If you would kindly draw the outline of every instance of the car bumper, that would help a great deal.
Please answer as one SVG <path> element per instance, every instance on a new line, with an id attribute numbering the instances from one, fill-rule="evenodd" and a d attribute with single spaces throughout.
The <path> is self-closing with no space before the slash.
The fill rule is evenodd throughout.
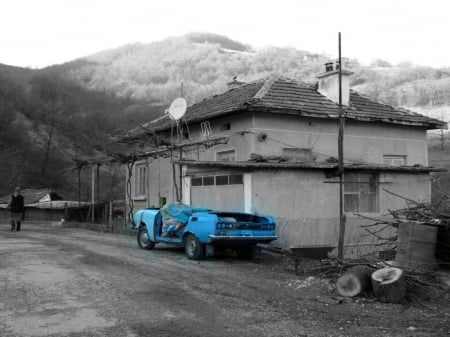
<path id="1" fill-rule="evenodd" d="M 275 236 L 226 236 L 214 235 L 210 234 L 209 237 L 211 241 L 211 243 L 225 243 L 230 244 L 234 242 L 239 243 L 237 244 L 250 243 L 268 243 L 277 239 L 279 237 Z"/>

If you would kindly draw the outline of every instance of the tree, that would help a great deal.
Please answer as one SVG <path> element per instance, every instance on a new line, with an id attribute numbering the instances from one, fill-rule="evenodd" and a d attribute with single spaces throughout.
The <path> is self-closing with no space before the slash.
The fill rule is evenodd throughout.
<path id="1" fill-rule="evenodd" d="M 42 125 L 43 136 L 45 141 L 45 148 L 40 171 L 41 175 L 45 175 L 47 170 L 49 161 L 52 144 L 54 137 L 55 129 L 59 123 L 64 117 L 66 110 L 64 99 L 64 92 L 61 91 L 61 80 L 56 77 L 39 76 L 34 78 L 32 82 L 34 94 L 40 102 L 40 105 L 37 110 L 37 113 Z"/>

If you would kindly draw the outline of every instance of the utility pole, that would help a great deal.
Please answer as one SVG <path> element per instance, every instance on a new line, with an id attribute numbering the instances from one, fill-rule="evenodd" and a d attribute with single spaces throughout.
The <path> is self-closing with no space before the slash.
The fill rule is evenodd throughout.
<path id="1" fill-rule="evenodd" d="M 177 201 L 182 202 L 183 200 L 183 179 L 182 164 L 180 164 L 179 167 L 179 200 Z M 179 135 L 180 144 L 180 146 L 183 140 L 182 125 L 182 120 L 180 117 L 180 120 L 176 122 L 179 123 L 179 129 L 181 133 L 181 135 Z M 179 149 L 179 153 L 180 161 L 184 160 L 183 159 L 183 149 L 181 145 Z M 184 93 L 184 87 L 183 82 L 181 82 L 180 95 L 180 97 L 185 98 L 183 97 Z"/>
<path id="2" fill-rule="evenodd" d="M 92 164 L 91 179 L 91 218 L 91 222 L 94 223 L 95 221 L 95 165 Z"/>
<path id="3" fill-rule="evenodd" d="M 96 199 L 100 206 L 100 168 L 101 164 L 96 164 Z M 95 209 L 95 205 L 94 203 L 94 207 Z"/>
<path id="4" fill-rule="evenodd" d="M 339 31 L 338 37 L 339 59 L 339 121 L 338 144 L 338 154 L 339 176 L 339 228 L 338 251 L 338 258 L 343 259 L 343 252 L 345 233 L 346 221 L 346 217 L 344 211 L 344 150 L 343 146 L 344 134 L 345 116 L 344 112 L 342 108 L 342 69 L 341 46 L 341 34 Z"/>

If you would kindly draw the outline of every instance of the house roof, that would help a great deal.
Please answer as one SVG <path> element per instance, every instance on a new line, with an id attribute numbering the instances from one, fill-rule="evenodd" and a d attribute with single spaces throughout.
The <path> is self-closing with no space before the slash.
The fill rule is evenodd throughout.
<path id="1" fill-rule="evenodd" d="M 316 85 L 307 84 L 293 79 L 276 76 L 269 76 L 228 90 L 223 93 L 212 96 L 189 106 L 183 118 L 185 122 L 198 122 L 215 117 L 231 113 L 249 111 L 265 111 L 275 113 L 290 114 L 318 118 L 339 118 L 339 105 L 319 93 Z M 343 107 L 346 114 L 346 119 L 371 122 L 375 121 L 389 123 L 423 127 L 430 129 L 447 129 L 447 123 L 404 109 L 373 101 L 357 92 L 350 90 L 350 105 Z M 171 127 L 172 121 L 168 118 L 159 118 L 146 124 L 141 128 L 132 130 L 123 138 L 130 140 L 138 138 L 146 134 L 146 128 L 152 131 L 162 131 Z"/>
<path id="2" fill-rule="evenodd" d="M 53 190 L 49 189 L 22 189 L 21 194 L 24 198 L 24 204 L 27 205 L 39 202 L 52 200 L 61 200 L 61 197 L 56 194 Z M 8 195 L 0 197 L 0 204 L 6 204 L 10 202 L 12 193 L 8 194 Z"/>

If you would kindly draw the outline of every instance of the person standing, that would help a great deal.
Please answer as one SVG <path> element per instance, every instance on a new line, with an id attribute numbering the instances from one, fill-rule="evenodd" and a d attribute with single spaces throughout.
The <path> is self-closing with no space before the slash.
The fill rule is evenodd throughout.
<path id="1" fill-rule="evenodd" d="M 20 187 L 16 187 L 15 190 L 14 194 L 12 195 L 11 200 L 8 206 L 10 213 L 11 227 L 11 231 L 20 231 L 21 227 L 21 222 L 23 218 L 23 214 L 25 209 L 24 204 L 24 199 L 22 195 L 20 193 Z"/>

